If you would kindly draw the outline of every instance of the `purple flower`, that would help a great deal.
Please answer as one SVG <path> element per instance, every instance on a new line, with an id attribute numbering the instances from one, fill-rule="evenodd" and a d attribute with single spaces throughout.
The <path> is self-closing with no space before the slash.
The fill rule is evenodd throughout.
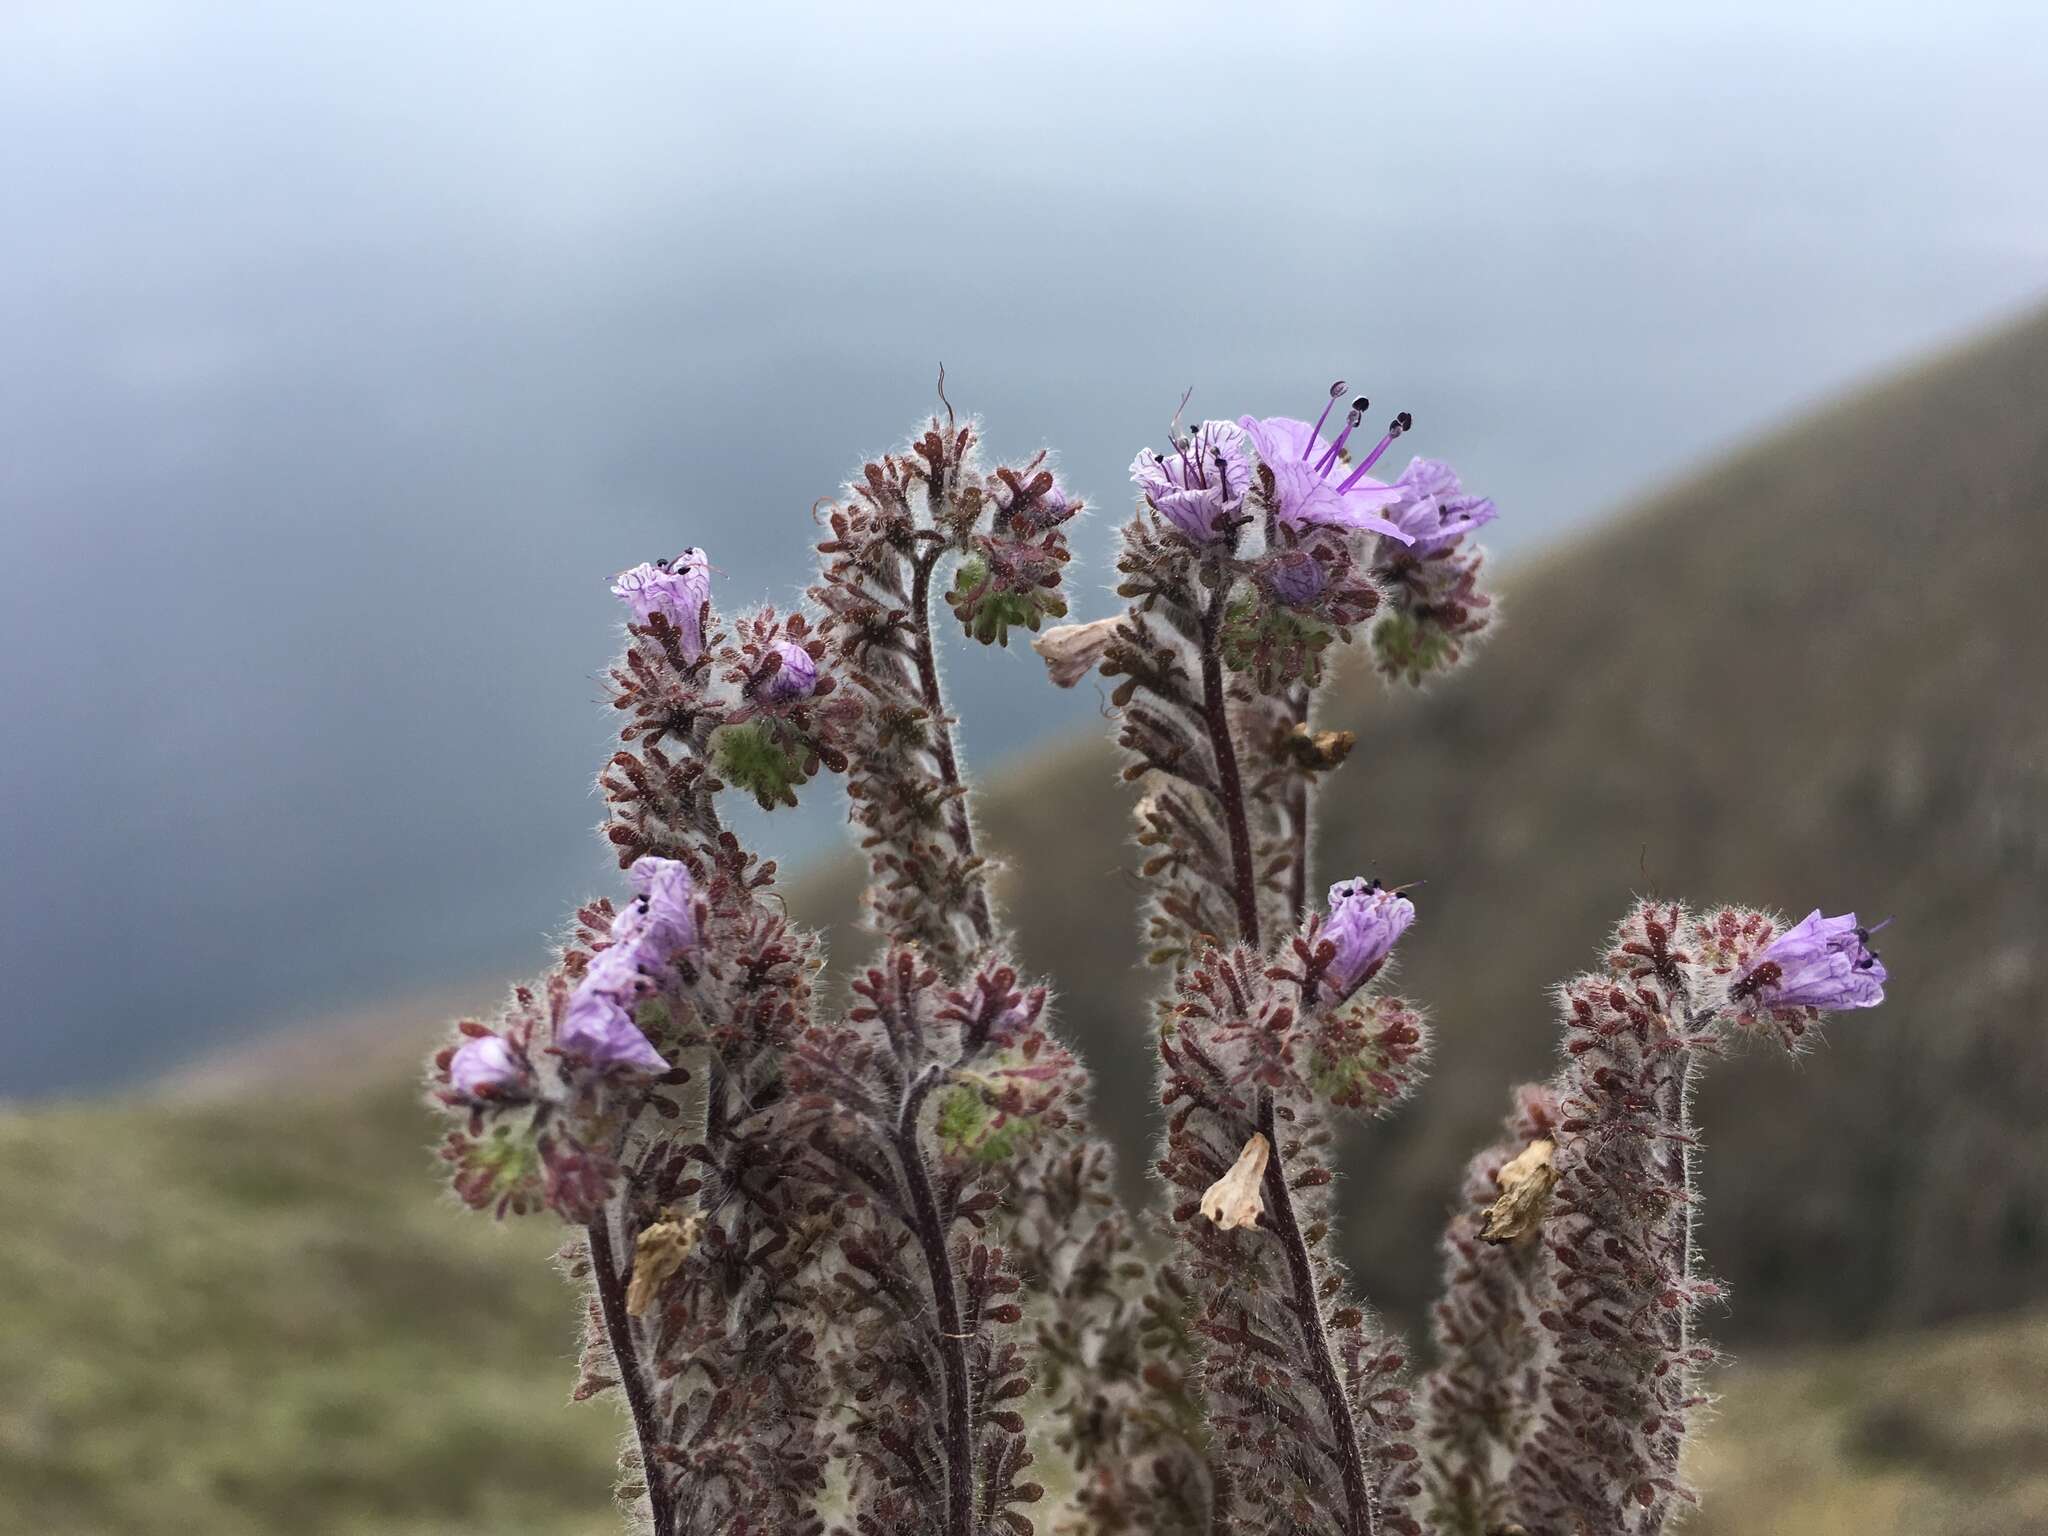
<path id="1" fill-rule="evenodd" d="M 1396 942 L 1415 919 L 1415 909 L 1407 897 L 1383 888 L 1378 880 L 1354 879 L 1331 886 L 1328 897 L 1328 911 L 1318 937 L 1335 945 L 1336 954 L 1324 976 L 1341 1002 L 1379 971 Z"/>
<path id="2" fill-rule="evenodd" d="M 1249 465 L 1243 450 L 1243 432 L 1226 421 L 1204 421 L 1189 437 L 1176 433 L 1174 451 L 1164 456 L 1145 449 L 1133 461 L 1129 472 L 1150 506 L 1196 544 L 1214 543 L 1225 537 L 1239 511 L 1250 482 Z"/>
<path id="3" fill-rule="evenodd" d="M 1415 457 L 1392 488 L 1400 497 L 1385 509 L 1387 517 L 1397 525 L 1409 540 L 1408 556 L 1424 561 L 1448 552 L 1468 534 L 1494 520 L 1498 514 L 1493 500 L 1463 493 L 1457 472 L 1444 462 Z"/>
<path id="4" fill-rule="evenodd" d="M 776 641 L 769 649 L 780 658 L 780 667 L 758 684 L 757 695 L 765 703 L 789 702 L 810 697 L 815 690 L 818 676 L 816 662 L 805 648 L 790 641 Z"/>
<path id="5" fill-rule="evenodd" d="M 634 862 L 626 874 L 639 893 L 620 910 L 612 924 L 613 953 L 629 946 L 641 963 L 665 963 L 675 955 L 695 947 L 698 939 L 694 902 L 694 884 L 687 866 L 678 861 L 647 854 Z"/>
<path id="6" fill-rule="evenodd" d="M 1818 909 L 1774 940 L 1752 961 L 1730 989 L 1736 999 L 1754 997 L 1761 1006 L 1772 1009 L 1806 1007 L 1831 1011 L 1875 1006 L 1882 1002 L 1887 972 L 1869 941 L 1872 930 L 1859 926 L 1854 913 L 1826 919 Z"/>
<path id="7" fill-rule="evenodd" d="M 1321 430 L 1345 385 L 1340 381 L 1332 387 L 1330 401 L 1315 424 L 1288 417 L 1240 418 L 1261 463 L 1274 478 L 1274 513 L 1282 523 L 1298 528 L 1313 525 L 1337 526 L 1378 533 L 1407 544 L 1410 535 L 1381 513 L 1399 497 L 1396 489 L 1369 478 L 1367 472 L 1392 443 L 1412 426 L 1412 418 L 1405 412 L 1395 417 L 1378 445 L 1355 467 L 1346 469 L 1340 456 L 1369 403 L 1362 395 L 1352 402 L 1343 431 L 1333 440 L 1325 440 Z"/>
<path id="8" fill-rule="evenodd" d="M 632 1014 L 640 1001 L 658 990 L 658 976 L 678 955 L 698 945 L 694 882 L 685 863 L 650 854 L 635 861 L 627 875 L 638 893 L 614 916 L 610 945 L 592 958 L 569 1000 L 556 1042 L 569 1052 L 601 1065 L 619 1064 L 650 1072 L 666 1071 L 667 1065 L 639 1029 Z"/>
<path id="9" fill-rule="evenodd" d="M 1313 604 L 1326 588 L 1328 577 L 1322 563 L 1309 551 L 1296 549 L 1276 552 L 1259 566 L 1260 574 L 1270 591 L 1283 603 L 1292 607 L 1305 607 Z"/>
<path id="10" fill-rule="evenodd" d="M 452 1082 L 457 1091 L 471 1098 L 521 1087 L 528 1076 L 525 1064 L 504 1037 L 493 1034 L 469 1038 L 451 1057 L 448 1068 Z"/>
<path id="11" fill-rule="evenodd" d="M 610 590 L 629 605 L 637 623 L 645 624 L 658 612 L 678 630 L 685 659 L 695 661 L 703 651 L 702 620 L 704 606 L 709 600 L 709 561 L 701 549 L 689 548 L 671 560 L 637 566 L 617 575 Z"/>
<path id="12" fill-rule="evenodd" d="M 668 1066 L 637 1026 L 631 1012 L 640 1000 L 654 990 L 654 980 L 643 971 L 643 957 L 637 944 L 616 944 L 594 957 L 572 993 L 557 1034 L 557 1043 L 567 1052 L 600 1066 L 620 1065 L 651 1073 L 665 1071 Z"/>

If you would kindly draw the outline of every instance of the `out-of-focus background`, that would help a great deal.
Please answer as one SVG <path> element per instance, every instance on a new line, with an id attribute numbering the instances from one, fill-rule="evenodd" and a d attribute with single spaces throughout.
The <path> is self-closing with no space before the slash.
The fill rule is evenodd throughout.
<path id="1" fill-rule="evenodd" d="M 566 912 L 616 878 L 591 832 L 616 568 L 701 543 L 731 599 L 791 598 L 807 574 L 811 504 L 933 406 L 936 368 L 1003 454 L 1050 446 L 1098 514 L 1078 536 L 1084 613 L 1127 499 L 1123 468 L 1193 384 L 1195 411 L 1305 412 L 1342 375 L 1495 498 L 1509 622 L 1471 672 L 1419 699 L 1347 676 L 1330 713 L 1366 742 L 1330 808 L 1325 867 L 1429 879 L 1403 985 L 1433 1005 L 1444 1048 L 1423 1099 L 1355 1148 L 1353 1267 L 1390 1314 L 1419 1327 L 1442 1208 L 1510 1080 L 1542 1071 L 1553 1044 L 1545 988 L 1583 963 L 1633 891 L 1895 913 L 1892 999 L 1805 1063 L 1737 1062 L 1708 1086 L 1706 1254 L 1734 1284 L 1725 1413 L 1701 1446 L 1707 1532 L 2048 1530 L 2048 961 L 2048 626 L 2048 196 L 2048 19 L 2035 4 L 831 7 L 73 4 L 0 11 L 0 1101 L 0 1533 L 607 1531 L 608 1410 L 567 1410 L 570 1302 L 542 1262 L 551 1235 L 461 1219 L 437 1196 L 413 1062 L 442 1019 L 539 963 Z M 1030 656 L 972 654 L 951 669 L 996 844 L 1026 854 L 1005 894 L 1136 1171 L 1149 1135 L 1143 975 L 1130 971 L 1122 815 L 1094 695 L 1046 690 Z M 858 956 L 833 795 L 748 830 L 812 869 L 801 904 Z"/>

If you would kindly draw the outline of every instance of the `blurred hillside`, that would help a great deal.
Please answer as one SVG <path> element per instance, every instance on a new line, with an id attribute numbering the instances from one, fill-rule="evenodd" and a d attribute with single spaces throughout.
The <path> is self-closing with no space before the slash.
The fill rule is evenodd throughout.
<path id="1" fill-rule="evenodd" d="M 1708 1074 L 1703 1093 L 1706 1259 L 1735 1289 L 1730 1331 L 1790 1338 L 1850 1335 L 2048 1296 L 2048 826 L 2048 312 L 1804 420 L 1656 496 L 1638 512 L 1509 575 L 1502 631 L 1466 672 L 1428 694 L 1389 696 L 1362 667 L 1342 681 L 1322 723 L 1357 730 L 1362 747 L 1325 795 L 1320 874 L 1425 881 L 1397 985 L 1432 1009 L 1440 1047 L 1431 1081 L 1398 1118 L 1367 1132 L 1353 1165 L 1374 1223 L 1351 1228 L 1351 1256 L 1369 1294 L 1412 1321 L 1434 1285 L 1433 1241 L 1462 1159 L 1489 1134 L 1512 1081 L 1547 1073 L 1556 1038 L 1547 989 L 1588 962 L 1634 892 L 1771 904 L 1797 917 L 1815 906 L 1898 918 L 1882 942 L 1895 979 L 1885 1008 L 1840 1019 L 1817 1058 L 1738 1060 Z M 1056 979 L 1065 1030 L 1097 1067 L 1099 1115 L 1137 1169 L 1151 1145 L 1147 1000 L 1159 978 L 1135 966 L 1127 807 L 1103 721 L 1088 739 L 994 782 L 983 809 L 990 842 L 1019 856 L 1004 893 L 1028 962 Z M 805 907 L 845 922 L 855 899 L 850 868 Z"/>
<path id="2" fill-rule="evenodd" d="M 239 1536 L 614 1536 L 622 1528 L 605 1500 L 621 1420 L 608 1402 L 570 1406 L 574 1304 L 545 1258 L 559 1230 L 546 1219 L 500 1226 L 458 1211 L 423 1171 L 427 1127 L 408 1089 L 353 1085 L 330 1093 L 306 1086 L 261 1102 L 131 1101 L 0 1117 L 0 1296 L 0 1536 L 99 1536 L 134 1531 Z M 1695 1463 L 1709 1497 L 1694 1536 L 1982 1536 L 2048 1527 L 2048 1451 L 2038 1407 L 2048 1371 L 2048 1317 L 2037 1314 L 1835 1351 L 1743 1360 L 1716 1380 L 1724 1398 Z"/>

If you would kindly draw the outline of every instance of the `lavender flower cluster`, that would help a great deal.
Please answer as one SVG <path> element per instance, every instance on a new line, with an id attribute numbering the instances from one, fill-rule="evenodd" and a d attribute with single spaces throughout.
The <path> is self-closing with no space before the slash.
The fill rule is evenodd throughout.
<path id="1" fill-rule="evenodd" d="M 1558 989 L 1563 1045 L 1555 1078 L 1515 1089 L 1501 1139 L 1471 1162 L 1446 1233 L 1433 1365 L 1418 1375 L 1333 1262 L 1334 1140 L 1343 1113 L 1386 1114 L 1418 1088 L 1430 1047 L 1425 1013 L 1385 985 L 1417 904 L 1374 878 L 1344 879 L 1309 901 L 1314 800 L 1356 741 L 1316 722 L 1331 647 L 1361 642 L 1390 683 L 1422 684 L 1466 661 L 1496 612 L 1473 535 L 1497 515 L 1443 463 L 1416 458 L 1391 482 L 1370 473 L 1414 421 L 1404 411 L 1354 460 L 1351 443 L 1371 406 L 1337 383 L 1317 419 L 1205 420 L 1133 460 L 1137 507 L 1121 533 L 1116 614 L 1065 625 L 1066 525 L 1084 510 L 1044 456 L 992 467 L 950 407 L 902 449 L 865 464 L 830 510 L 805 611 L 721 613 L 701 549 L 619 574 L 627 643 L 609 673 L 619 741 L 598 779 L 628 895 L 585 905 L 549 971 L 436 1054 L 429 1091 L 452 1120 L 442 1155 L 465 1202 L 503 1215 L 547 1208 L 569 1225 L 564 1267 L 586 1294 L 579 1398 L 616 1394 L 634 1428 L 616 1495 L 660 1536 L 1007 1536 L 1288 1532 L 1657 1533 L 1690 1501 L 1680 1455 L 1703 1401 L 1696 1309 L 1719 1294 L 1692 1253 L 1695 1138 L 1688 1092 L 1699 1064 L 1746 1037 L 1801 1048 L 1823 1013 L 1881 1002 L 1886 971 L 1853 914 L 1786 925 L 1764 912 L 1638 901 L 1593 969 Z M 1143 1227 L 1114 1198 L 1112 1154 L 1087 1128 L 1088 1079 L 1001 921 L 941 681 L 935 597 L 979 644 L 1027 629 L 1056 686 L 1104 677 L 1135 800 L 1144 953 L 1162 975 L 1155 1013 L 1165 1211 Z M 864 911 L 874 947 L 836 1002 L 815 991 L 823 946 L 784 914 L 775 870 L 726 824 L 727 795 L 788 806 L 823 772 L 839 776 L 870 874 Z"/>

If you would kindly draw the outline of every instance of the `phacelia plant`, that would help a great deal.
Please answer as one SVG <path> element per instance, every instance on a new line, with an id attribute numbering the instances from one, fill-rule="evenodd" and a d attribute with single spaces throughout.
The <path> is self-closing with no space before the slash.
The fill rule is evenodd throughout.
<path id="1" fill-rule="evenodd" d="M 1501 1140 L 1471 1162 L 1446 1234 L 1433 1368 L 1419 1375 L 1334 1262 L 1334 1136 L 1343 1116 L 1388 1114 L 1419 1087 L 1430 1043 L 1423 1010 L 1387 989 L 1391 957 L 1419 916 L 1410 895 L 1358 877 L 1310 901 L 1313 801 L 1355 745 L 1315 716 L 1336 648 L 1362 643 L 1389 682 L 1423 684 L 1467 660 L 1495 613 L 1472 534 L 1496 515 L 1443 464 L 1418 458 L 1389 483 L 1370 472 L 1413 421 L 1403 412 L 1354 460 L 1362 396 L 1328 436 L 1341 382 L 1315 423 L 1277 416 L 1179 425 L 1131 465 L 1139 496 L 1117 556 L 1121 612 L 1067 625 L 1065 525 L 1083 510 L 1045 457 L 985 467 L 975 424 L 935 417 L 906 448 L 865 465 L 830 511 L 806 611 L 721 611 L 700 549 L 618 575 L 627 643 L 609 673 L 619 744 L 598 775 L 623 888 L 581 908 L 553 966 L 434 1057 L 430 1092 L 452 1121 L 442 1153 L 463 1201 L 500 1216 L 549 1209 L 569 1227 L 561 1262 L 585 1298 L 579 1397 L 616 1394 L 633 1427 L 617 1496 L 656 1536 L 1078 1536 L 1294 1533 L 1576 1536 L 1661 1532 L 1690 1499 L 1680 1462 L 1713 1351 L 1695 1332 L 1699 1307 L 1719 1294 L 1697 1265 L 1691 1083 L 1703 1063 L 1751 1036 L 1797 1052 L 1825 1012 L 1880 1002 L 1886 973 L 1853 915 L 1785 924 L 1762 912 L 1637 900 L 1594 969 L 1559 989 L 1563 1063 L 1551 1083 L 1516 1089 Z M 1151 1032 L 1160 1062 L 1162 1209 L 1147 1232 L 1116 1201 L 1111 1151 L 1087 1129 L 1088 1078 L 1002 924 L 942 684 L 937 637 L 945 614 L 982 645 L 1027 629 L 1057 686 L 1105 678 L 1131 785 L 1145 899 L 1141 951 L 1162 975 Z M 819 990 L 822 945 L 785 915 L 776 872 L 726 825 L 727 796 L 790 806 L 823 775 L 840 776 L 870 873 L 864 912 L 874 945 L 840 990 Z"/>

